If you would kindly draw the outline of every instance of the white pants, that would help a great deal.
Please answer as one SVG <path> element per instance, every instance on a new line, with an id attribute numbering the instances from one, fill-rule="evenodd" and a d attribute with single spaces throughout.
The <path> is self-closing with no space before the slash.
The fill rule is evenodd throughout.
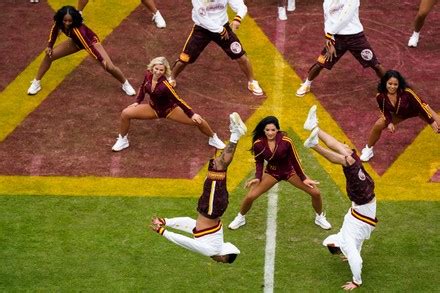
<path id="1" fill-rule="evenodd" d="M 362 247 L 363 241 L 370 238 L 371 233 L 375 228 L 375 227 L 353 216 L 351 209 L 353 209 L 358 213 L 369 218 L 374 219 L 376 218 L 376 200 L 374 199 L 370 202 L 363 205 L 357 205 L 352 202 L 352 206 L 344 217 L 344 221 L 339 233 L 328 236 L 323 242 L 323 245 L 333 244 L 341 249 L 342 253 L 347 257 L 353 276 L 353 282 L 359 285 L 362 284 L 361 271 L 362 273 L 362 259 L 360 254 Z"/>

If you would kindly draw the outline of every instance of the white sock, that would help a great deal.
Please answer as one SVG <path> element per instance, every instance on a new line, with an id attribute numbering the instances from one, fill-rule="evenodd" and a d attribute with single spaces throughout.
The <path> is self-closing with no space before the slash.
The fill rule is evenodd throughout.
<path id="1" fill-rule="evenodd" d="M 304 85 L 309 86 L 311 85 L 312 81 L 311 82 L 308 78 L 304 81 Z"/>
<path id="2" fill-rule="evenodd" d="M 237 144 L 241 136 L 240 134 L 233 132 L 232 132 L 230 136 L 230 137 L 229 141 L 233 143 Z"/>
<path id="3" fill-rule="evenodd" d="M 418 37 L 419 37 L 420 33 L 421 32 L 415 32 L 414 30 L 413 35 L 413 36 Z"/>

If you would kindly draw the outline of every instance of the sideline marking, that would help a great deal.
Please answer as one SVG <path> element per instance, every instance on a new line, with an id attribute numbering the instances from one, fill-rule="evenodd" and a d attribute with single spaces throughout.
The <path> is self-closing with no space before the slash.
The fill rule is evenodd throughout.
<path id="1" fill-rule="evenodd" d="M 265 260 L 264 275 L 264 293 L 272 293 L 274 288 L 274 276 L 275 266 L 276 244 L 276 232 L 277 227 L 276 223 L 278 206 L 277 207 L 278 199 L 279 186 L 277 182 L 269 191 L 268 196 L 267 222 L 266 237 Z"/>

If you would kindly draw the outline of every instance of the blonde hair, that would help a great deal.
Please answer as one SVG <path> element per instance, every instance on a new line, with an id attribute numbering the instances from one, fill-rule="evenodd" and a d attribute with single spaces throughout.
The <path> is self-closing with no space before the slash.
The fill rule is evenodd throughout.
<path id="1" fill-rule="evenodd" d="M 165 69 L 165 73 L 164 74 L 167 78 L 171 76 L 171 69 L 168 60 L 164 57 L 157 57 L 153 59 L 152 59 L 148 65 L 147 68 L 147 70 L 151 72 L 154 66 L 157 65 L 164 65 Z"/>

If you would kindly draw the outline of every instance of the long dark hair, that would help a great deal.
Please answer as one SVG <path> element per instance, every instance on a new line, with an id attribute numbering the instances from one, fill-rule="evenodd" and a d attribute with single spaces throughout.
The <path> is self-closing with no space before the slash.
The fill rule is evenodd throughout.
<path id="1" fill-rule="evenodd" d="M 274 116 L 268 116 L 264 118 L 257 124 L 257 125 L 253 131 L 252 146 L 256 140 L 260 138 L 265 136 L 265 134 L 264 130 L 267 124 L 274 124 L 277 129 L 280 130 L 280 127 L 278 119 Z M 250 151 L 253 153 L 253 148 L 251 147 Z"/>
<path id="2" fill-rule="evenodd" d="M 79 27 L 82 25 L 83 19 L 81 15 L 78 10 L 77 10 L 72 6 L 64 6 L 58 10 L 55 14 L 53 18 L 59 28 L 64 28 L 63 19 L 66 14 L 70 14 L 72 17 L 72 27 Z"/>
<path id="3" fill-rule="evenodd" d="M 399 84 L 398 87 L 398 91 L 400 92 L 409 87 L 408 83 L 406 81 L 398 71 L 394 70 L 388 70 L 382 77 L 377 87 L 378 92 L 386 94 L 387 92 L 386 85 L 389 79 L 391 78 L 395 78 L 397 79 Z"/>

